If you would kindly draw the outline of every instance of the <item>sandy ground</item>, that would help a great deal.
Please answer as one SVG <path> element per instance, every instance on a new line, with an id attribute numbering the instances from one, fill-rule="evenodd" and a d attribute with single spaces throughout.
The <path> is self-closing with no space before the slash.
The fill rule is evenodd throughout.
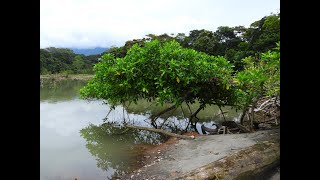
<path id="1" fill-rule="evenodd" d="M 233 153 L 251 146 L 259 142 L 265 142 L 269 140 L 280 139 L 280 129 L 275 129 L 273 130 L 259 131 L 254 133 L 242 134 L 211 135 L 196 136 L 195 140 L 179 140 L 172 138 L 167 143 L 150 150 L 145 156 L 146 165 L 132 173 L 120 178 L 123 179 L 143 179 L 147 180 L 154 179 L 174 179 L 188 172 L 223 158 Z M 280 172 L 273 175 L 272 180 L 276 180 L 279 179 Z"/>

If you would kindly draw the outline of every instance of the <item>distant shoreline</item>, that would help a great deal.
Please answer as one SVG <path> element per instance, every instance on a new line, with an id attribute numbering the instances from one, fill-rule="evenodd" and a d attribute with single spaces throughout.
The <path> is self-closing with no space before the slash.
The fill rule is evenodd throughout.
<path id="1" fill-rule="evenodd" d="M 58 81 L 61 80 L 68 80 L 66 79 L 75 80 L 90 80 L 95 75 L 91 74 L 67 74 L 69 75 L 63 74 L 52 74 L 48 75 L 40 75 L 40 80 L 43 79 L 49 79 Z"/>

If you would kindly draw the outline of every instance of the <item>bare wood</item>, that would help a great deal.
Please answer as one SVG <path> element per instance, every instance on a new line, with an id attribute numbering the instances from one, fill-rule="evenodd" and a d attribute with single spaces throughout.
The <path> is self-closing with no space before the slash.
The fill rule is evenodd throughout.
<path id="1" fill-rule="evenodd" d="M 159 129 L 161 129 L 165 123 L 166 122 L 168 122 L 166 121 L 170 118 L 168 117 L 171 117 L 176 110 L 178 108 L 175 108 L 171 113 L 163 122 L 160 126 Z"/>
<path id="2" fill-rule="evenodd" d="M 225 122 L 226 120 L 224 114 L 224 112 L 222 110 L 220 105 L 218 106 L 223 116 L 224 120 Z"/>
<path id="3" fill-rule="evenodd" d="M 199 117 L 198 119 L 197 115 L 204 107 L 204 106 L 205 105 L 201 104 L 198 109 L 197 109 L 195 113 L 191 114 L 190 118 L 189 118 L 192 124 L 193 117 L 194 118 L 196 118 L 198 120 L 194 123 L 196 124 L 199 120 Z"/>
<path id="4" fill-rule="evenodd" d="M 163 114 L 170 111 L 171 109 L 172 111 L 175 107 L 175 105 L 172 106 L 160 112 L 156 115 L 150 117 L 152 123 L 153 123 Z"/>
<path id="5" fill-rule="evenodd" d="M 245 107 L 240 118 L 240 124 L 242 125 L 244 121 L 244 118 L 247 112 L 248 108 L 247 106 L 246 109 Z"/>
<path id="6" fill-rule="evenodd" d="M 231 129 L 228 128 L 229 131 L 233 131 L 240 130 L 240 128 L 229 128 Z"/>
<path id="7" fill-rule="evenodd" d="M 149 128 L 145 127 L 137 126 L 126 125 L 127 128 L 131 128 L 136 129 L 145 130 L 153 132 L 161 133 L 166 135 L 179 138 L 184 139 L 194 139 L 194 136 L 178 135 L 180 134 L 171 133 L 167 131 L 160 129 Z"/>
<path id="8" fill-rule="evenodd" d="M 251 131 L 249 129 L 242 125 L 241 124 L 237 124 L 240 130 L 241 130 L 246 133 L 250 133 Z"/>

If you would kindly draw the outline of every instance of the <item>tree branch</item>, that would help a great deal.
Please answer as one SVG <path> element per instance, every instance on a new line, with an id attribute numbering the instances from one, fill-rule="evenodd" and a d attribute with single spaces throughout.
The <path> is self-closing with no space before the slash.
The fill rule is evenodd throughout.
<path id="1" fill-rule="evenodd" d="M 156 129 L 157 127 L 157 125 L 155 123 L 156 120 L 163 114 L 170 111 L 171 110 L 175 108 L 175 105 L 172 106 L 160 112 L 156 115 L 151 116 L 150 119 L 151 117 L 151 121 L 152 127 L 153 125 Z"/>
<path id="2" fill-rule="evenodd" d="M 137 126 L 126 125 L 125 127 L 130 128 L 142 130 L 145 130 L 153 132 L 160 133 L 170 136 L 179 138 L 184 139 L 195 139 L 195 137 L 194 136 L 178 135 L 180 134 L 171 133 L 167 131 L 160 129 L 149 128 L 145 127 Z"/>

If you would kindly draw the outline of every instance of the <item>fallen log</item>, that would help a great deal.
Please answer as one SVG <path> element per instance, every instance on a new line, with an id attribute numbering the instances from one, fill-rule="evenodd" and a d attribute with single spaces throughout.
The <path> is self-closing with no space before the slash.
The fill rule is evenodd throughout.
<path id="1" fill-rule="evenodd" d="M 160 133 L 170 136 L 179 138 L 184 139 L 195 139 L 195 137 L 194 136 L 178 135 L 180 134 L 171 133 L 167 131 L 160 129 L 149 128 L 145 127 L 137 126 L 126 125 L 125 127 L 130 128 L 142 130 L 145 130 L 153 132 Z"/>

